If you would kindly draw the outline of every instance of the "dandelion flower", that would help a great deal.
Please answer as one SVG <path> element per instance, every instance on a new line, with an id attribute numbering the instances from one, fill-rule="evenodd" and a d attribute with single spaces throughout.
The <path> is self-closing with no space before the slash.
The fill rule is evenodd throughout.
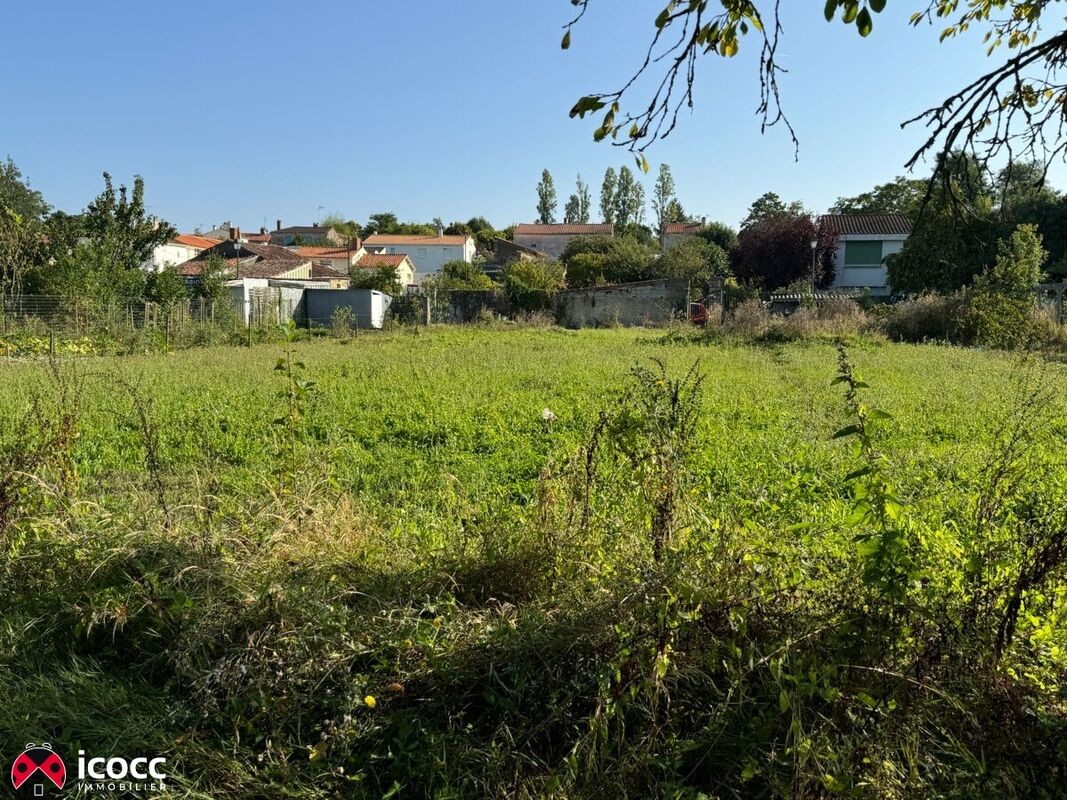
<path id="1" fill-rule="evenodd" d="M 376 707 L 376 698 L 369 694 L 364 697 L 364 702 L 366 706 L 372 709 Z"/>

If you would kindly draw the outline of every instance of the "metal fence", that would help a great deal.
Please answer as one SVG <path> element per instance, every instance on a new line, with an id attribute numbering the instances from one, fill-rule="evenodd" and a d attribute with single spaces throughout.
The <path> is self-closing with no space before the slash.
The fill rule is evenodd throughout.
<path id="1" fill-rule="evenodd" d="M 33 327 L 79 334 L 101 329 L 136 329 L 172 326 L 181 327 L 191 324 L 208 324 L 229 323 L 238 316 L 239 309 L 228 299 L 215 300 L 200 298 L 164 305 L 140 299 L 116 300 L 89 300 L 43 295 L 25 295 L 0 301 L 0 335 L 16 328 Z M 261 316 L 268 316 L 263 309 Z"/>

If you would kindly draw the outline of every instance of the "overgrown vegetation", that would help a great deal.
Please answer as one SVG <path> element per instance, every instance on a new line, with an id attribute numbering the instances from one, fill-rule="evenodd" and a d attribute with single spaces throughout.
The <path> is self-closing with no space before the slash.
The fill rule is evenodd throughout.
<path id="1" fill-rule="evenodd" d="M 1065 544 L 1065 369 L 999 354 L 861 341 L 845 352 L 826 344 L 684 347 L 649 332 L 461 329 L 362 337 L 356 343 L 288 341 L 241 351 L 219 349 L 68 365 L 5 365 L 0 501 L 0 673 L 9 692 L 0 717 L 0 749 L 45 738 L 59 749 L 165 753 L 177 797 L 1059 797 L 1066 767 Z"/>

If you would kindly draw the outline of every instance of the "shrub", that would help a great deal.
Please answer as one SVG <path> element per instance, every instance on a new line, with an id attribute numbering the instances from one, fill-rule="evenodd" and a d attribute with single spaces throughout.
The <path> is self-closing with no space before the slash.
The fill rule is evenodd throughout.
<path id="1" fill-rule="evenodd" d="M 1000 240 L 995 261 L 976 278 L 972 288 L 967 294 L 960 322 L 961 331 L 968 340 L 989 346 L 1010 348 L 1024 345 L 1034 338 L 1033 312 L 1036 302 L 1036 288 L 1042 277 L 1042 267 L 1047 255 L 1041 244 L 1041 237 L 1034 225 L 1019 225 L 1008 240 Z"/>
<path id="2" fill-rule="evenodd" d="M 527 261 L 520 260 L 510 263 L 504 270 L 504 280 L 505 292 L 514 308 L 524 311 L 544 310 L 550 306 L 552 298 L 564 285 L 564 267 L 556 261 L 536 260 Z"/>
<path id="3" fill-rule="evenodd" d="M 770 324 L 770 315 L 765 305 L 761 300 L 750 299 L 744 301 L 730 312 L 724 320 L 723 328 L 725 332 L 736 335 L 754 338 L 759 336 L 766 332 Z"/>
<path id="4" fill-rule="evenodd" d="M 730 273 L 728 253 L 719 246 L 696 237 L 684 240 L 667 251 L 651 267 L 652 277 L 685 279 L 697 282 L 706 282 L 712 277 L 728 277 Z"/>
<path id="5" fill-rule="evenodd" d="M 911 342 L 936 341 L 950 341 L 953 337 L 961 298 L 957 295 L 943 295 L 931 293 L 908 299 L 893 305 L 881 323 L 882 330 L 888 338 L 894 341 Z"/>

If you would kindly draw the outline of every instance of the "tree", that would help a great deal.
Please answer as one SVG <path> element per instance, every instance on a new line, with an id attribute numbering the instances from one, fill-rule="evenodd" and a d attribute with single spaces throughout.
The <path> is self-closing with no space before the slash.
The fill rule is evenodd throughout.
<path id="1" fill-rule="evenodd" d="M 712 221 L 704 224 L 702 228 L 696 235 L 708 242 L 717 245 L 729 254 L 737 245 L 738 235 L 736 231 L 731 227 L 724 223 Z"/>
<path id="2" fill-rule="evenodd" d="M 970 158 L 954 154 L 953 159 L 958 162 L 945 170 L 950 179 L 933 184 L 932 192 L 901 251 L 886 258 L 888 280 L 895 292 L 910 294 L 933 290 L 946 293 L 953 292 L 970 283 L 994 259 L 996 242 L 1003 230 L 994 206 L 993 189 L 983 169 Z"/>
<path id="3" fill-rule="evenodd" d="M 48 214 L 50 209 L 40 192 L 30 188 L 28 181 L 24 180 L 21 171 L 9 156 L 6 161 L 0 164 L 0 211 L 7 209 L 14 213 L 26 224 L 41 220 Z"/>
<path id="4" fill-rule="evenodd" d="M 601 236 L 575 237 L 566 246 L 560 260 L 566 267 L 568 284 L 577 287 L 596 285 L 603 283 L 625 283 L 649 279 L 655 276 L 653 265 L 656 255 L 655 247 L 644 243 L 629 235 L 623 233 L 613 237 Z"/>
<path id="5" fill-rule="evenodd" d="M 380 212 L 370 215 L 369 220 L 364 229 L 369 234 L 391 234 L 397 232 L 399 224 L 397 216 L 390 212 Z"/>
<path id="6" fill-rule="evenodd" d="M 402 292 L 396 267 L 386 265 L 374 268 L 353 268 L 350 280 L 350 288 L 357 289 L 379 291 L 394 297 L 399 296 Z"/>
<path id="7" fill-rule="evenodd" d="M 684 279 L 704 284 L 712 277 L 728 278 L 731 274 L 728 253 L 717 245 L 695 236 L 685 239 L 666 251 L 654 264 L 656 277 Z"/>
<path id="8" fill-rule="evenodd" d="M 178 303 L 187 299 L 189 295 L 184 281 L 173 264 L 167 264 L 160 271 L 149 274 L 145 293 L 147 298 L 159 304 L 166 309 L 170 309 Z"/>
<path id="9" fill-rule="evenodd" d="M 54 215 L 48 226 L 53 265 L 41 272 L 49 292 L 68 296 L 86 296 L 100 298 L 125 298 L 142 296 L 146 287 L 145 266 L 149 264 L 155 248 L 171 239 L 177 232 L 169 224 L 149 217 L 145 210 L 143 178 L 135 176 L 132 193 L 123 185 L 116 190 L 108 173 L 103 173 L 105 188 L 80 216 Z"/>
<path id="10" fill-rule="evenodd" d="M 991 54 L 1000 47 L 1008 50 L 1006 59 L 941 102 L 906 121 L 904 125 L 920 123 L 928 130 L 923 142 L 905 165 L 910 169 L 928 154 L 938 156 L 934 179 L 961 164 L 944 156 L 962 150 L 986 167 L 1000 156 L 1032 156 L 1046 166 L 1067 151 L 1067 137 L 1058 135 L 1067 88 L 1060 69 L 1067 61 L 1067 36 L 1057 4 L 1044 0 L 970 0 L 961 11 L 957 0 L 918 0 L 910 20 L 914 26 L 948 17 L 953 18 L 940 34 L 942 41 L 972 29 L 984 29 L 983 46 Z M 569 112 L 573 118 L 605 112 L 593 135 L 595 141 L 607 140 L 640 153 L 675 129 L 681 109 L 692 106 L 698 59 L 706 54 L 730 59 L 738 53 L 745 37 L 755 37 L 761 50 L 759 61 L 760 113 L 765 129 L 782 123 L 797 146 L 797 136 L 782 106 L 778 76 L 783 70 L 777 59 L 782 30 L 777 0 L 668 3 L 654 19 L 649 46 L 636 72 L 624 79 L 620 90 L 581 96 Z M 887 0 L 827 0 L 822 10 L 828 22 L 839 18 L 865 38 L 873 31 L 874 15 L 884 10 Z M 578 11 L 567 24 L 562 46 L 569 49 L 575 29 L 595 0 L 572 0 Z M 637 100 L 636 111 L 623 110 L 626 99 L 648 85 L 651 95 Z M 1041 22 L 1046 10 L 1056 19 L 1049 32 L 1042 30 Z"/>
<path id="11" fill-rule="evenodd" d="M 836 237 L 831 233 L 821 230 L 808 215 L 785 214 L 769 216 L 755 222 L 742 229 L 733 256 L 733 271 L 736 276 L 750 285 L 775 290 L 799 281 L 810 281 L 813 265 L 813 256 L 810 242 L 815 237 L 818 241 L 815 259 L 816 285 L 826 286 L 833 278 L 833 261 L 836 249 Z"/>
<path id="12" fill-rule="evenodd" d="M 641 183 L 637 181 L 632 171 L 626 165 L 619 170 L 618 181 L 614 197 L 614 221 L 617 226 L 624 228 L 632 223 L 640 224 L 644 217 L 644 189 Z"/>
<path id="13" fill-rule="evenodd" d="M 504 290 L 512 306 L 518 309 L 529 312 L 547 309 L 550 305 L 552 298 L 564 285 L 564 268 L 559 262 L 542 259 L 525 260 L 519 259 L 508 264 L 504 269 Z"/>
<path id="14" fill-rule="evenodd" d="M 555 222 L 557 203 L 557 196 L 552 177 L 549 171 L 544 169 L 537 190 L 538 197 L 537 210 L 539 223 L 547 225 Z"/>
<path id="15" fill-rule="evenodd" d="M 444 263 L 436 275 L 424 281 L 424 287 L 433 288 L 442 291 L 465 290 L 495 290 L 498 286 L 476 265 L 460 260 L 456 260 Z"/>
<path id="16" fill-rule="evenodd" d="M 876 186 L 872 190 L 853 197 L 839 197 L 829 213 L 844 214 L 904 214 L 915 217 L 923 204 L 927 189 L 927 181 L 899 176 L 892 181 Z"/>
<path id="17" fill-rule="evenodd" d="M 341 214 L 337 213 L 331 213 L 324 217 L 319 224 L 325 228 L 332 228 L 347 241 L 350 241 L 361 238 L 363 234 L 363 229 L 359 222 L 352 220 L 345 220 Z"/>
<path id="18" fill-rule="evenodd" d="M 40 223 L 33 218 L 24 217 L 10 207 L 2 207 L 0 211 L 0 302 L 14 298 L 22 293 L 34 270 L 45 261 L 45 246 L 43 229 Z"/>
<path id="19" fill-rule="evenodd" d="M 1036 301 L 1035 289 L 1042 278 L 1042 267 L 1048 254 L 1042 247 L 1041 237 L 1034 225 L 1019 225 L 1008 238 L 998 241 L 996 260 L 975 279 L 972 291 L 968 292 L 963 318 L 965 333 L 970 339 L 993 346 L 1010 347 L 1025 343 L 1030 336 L 1032 327 L 1031 313 Z"/>
<path id="20" fill-rule="evenodd" d="M 590 214 L 591 200 L 588 186 L 579 174 L 577 178 L 576 191 L 571 195 L 566 203 L 564 221 L 571 224 L 587 224 L 590 220 Z"/>
<path id="21" fill-rule="evenodd" d="M 770 219 L 792 216 L 799 216 L 805 214 L 802 203 L 797 200 L 786 205 L 776 192 L 767 192 L 755 200 L 750 206 L 746 217 L 741 224 L 742 230 L 757 223 Z"/>
<path id="22" fill-rule="evenodd" d="M 617 187 L 617 180 L 614 168 L 609 167 L 606 171 L 602 183 L 600 204 L 601 216 L 603 223 L 608 224 L 613 224 L 615 220 L 616 197 Z"/>
<path id="23" fill-rule="evenodd" d="M 652 206 L 656 219 L 656 232 L 662 234 L 668 223 L 679 221 L 681 208 L 677 201 L 675 183 L 669 164 L 662 163 L 653 189 Z"/>

